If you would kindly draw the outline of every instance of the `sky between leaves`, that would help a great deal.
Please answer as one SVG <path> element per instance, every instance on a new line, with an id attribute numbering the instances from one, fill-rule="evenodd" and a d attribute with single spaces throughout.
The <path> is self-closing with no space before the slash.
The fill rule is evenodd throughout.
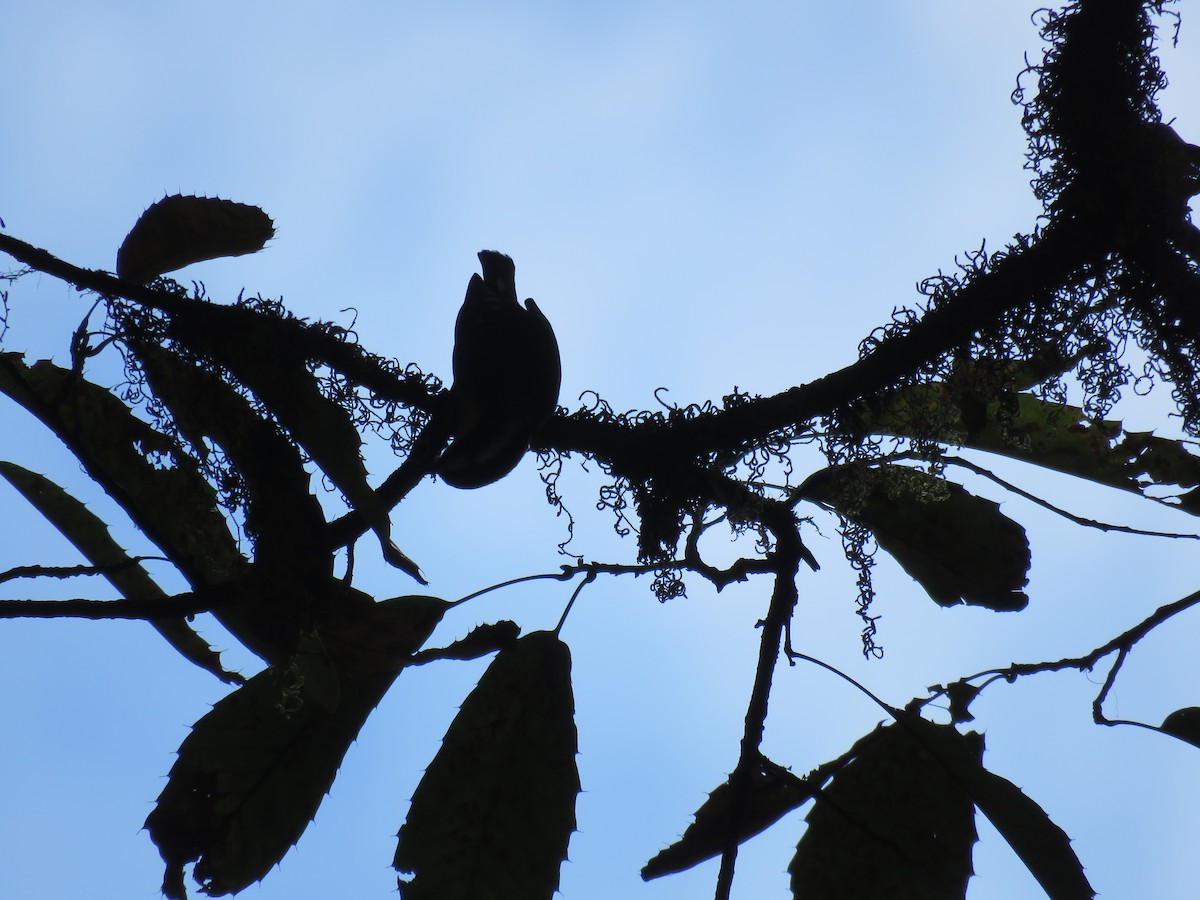
<path id="1" fill-rule="evenodd" d="M 717 398 L 734 388 L 767 394 L 852 362 L 859 339 L 914 297 L 913 282 L 953 265 L 954 255 L 1032 228 L 1038 208 L 1027 187 L 1018 110 L 1007 101 L 1025 54 L 1039 54 L 1031 3 L 695 4 L 384 3 L 94 4 L 50 1 L 7 10 L 0 40 L 0 107 L 5 113 L 0 213 L 11 233 L 83 266 L 111 269 L 118 243 L 145 206 L 167 192 L 213 194 L 263 206 L 276 220 L 277 236 L 262 254 L 184 269 L 223 302 L 246 289 L 282 298 L 300 315 L 354 322 L 364 345 L 448 378 L 453 321 L 479 248 L 513 254 L 521 296 L 534 296 L 555 326 L 564 357 L 563 405 L 593 388 L 618 409 L 655 407 L 654 388 L 678 404 Z M 154 897 L 162 873 L 156 852 L 140 828 L 185 731 L 224 691 L 139 623 L 7 622 L 0 624 L 5 739 L 0 750 L 0 897 Z M 583 789 L 562 895 L 572 900 L 617 896 L 670 900 L 710 893 L 716 864 L 643 886 L 637 869 L 685 828 L 692 811 L 734 765 L 767 583 L 713 591 L 691 582 L 689 597 L 660 607 L 644 582 L 625 578 L 588 587 L 562 634 L 573 647 Z M 1018 615 L 937 608 L 888 560 L 877 566 L 883 661 L 861 660 L 851 581 L 831 520 L 805 535 L 824 569 L 801 579 L 796 645 L 846 670 L 898 705 L 935 683 L 992 666 L 1082 653 L 1197 586 L 1188 576 L 1196 546 L 1080 531 L 1013 497 L 1003 509 L 1028 528 L 1033 550 L 1029 609 Z M 1140 730 L 1092 727 L 1088 707 L 1104 676 L 1066 673 L 993 689 L 974 708 L 990 744 L 984 763 L 1026 789 L 1070 835 L 1102 897 L 1184 896 L 1194 883 L 1188 852 L 1200 835 L 1196 750 Z M 392 896 L 394 837 L 417 779 L 484 663 L 440 665 L 406 673 L 367 725 L 315 823 L 278 870 L 246 897 Z M 436 594 L 451 599 L 508 577 L 555 570 L 566 525 L 545 505 L 532 458 L 501 483 L 474 493 L 425 483 L 395 515 L 397 542 L 422 565 Z M 765 750 L 801 772 L 840 753 L 881 717 L 872 704 L 821 672 L 800 667 L 779 672 Z M 1121 716 L 1156 723 L 1173 708 L 1198 704 L 1192 647 L 1164 633 L 1138 645 L 1109 701 Z M 50 278 L 32 277 L 13 288 L 6 347 L 60 360 L 87 303 Z M 31 418 L 0 405 L 0 454 L 76 489 L 135 553 L 150 549 Z M 1195 530 L 1195 522 L 1074 481 L 996 464 L 997 472 L 1084 516 L 1152 528 Z M 570 588 L 539 584 L 468 603 L 438 634 L 449 640 L 479 622 L 514 616 L 529 630 L 554 626 Z M 786 865 L 803 820 L 796 813 L 742 851 L 735 897 L 787 897 Z M 0 565 L 79 562 L 68 546 L 3 486 Z M 1161 48 L 1171 84 L 1160 103 L 1183 137 L 1199 143 L 1200 60 L 1187 1 L 1179 49 Z M 597 479 L 576 466 L 561 484 L 578 524 L 574 549 L 592 559 L 629 560 L 635 552 L 593 508 Z M 971 900 L 1038 895 L 1010 851 L 983 825 Z M 360 553 L 358 583 L 382 596 L 413 592 L 415 585 Z M 1141 429 L 1162 423 L 1166 397 L 1156 395 L 1121 409 Z M 56 587 L 8 583 L 4 596 L 61 596 Z M 70 583 L 69 596 L 112 596 L 100 584 Z M 367 464 L 383 474 L 390 460 L 374 447 Z"/>

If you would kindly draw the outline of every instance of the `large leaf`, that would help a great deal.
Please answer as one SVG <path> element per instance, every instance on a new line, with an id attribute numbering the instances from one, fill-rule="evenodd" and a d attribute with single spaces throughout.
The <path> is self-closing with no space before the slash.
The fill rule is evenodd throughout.
<path id="1" fill-rule="evenodd" d="M 904 727 L 893 725 L 877 729 L 872 740 L 859 742 L 857 755 L 823 788 L 807 817 L 808 825 L 789 868 L 794 897 L 848 900 L 963 900 L 971 870 L 971 852 L 976 839 L 973 803 L 965 790 L 927 750 L 925 744 Z M 982 739 L 974 738 L 972 752 L 977 759 L 982 752 Z M 952 739 L 967 741 L 956 733 Z"/>
<path id="2" fill-rule="evenodd" d="M 1049 819 L 1044 810 L 1010 782 L 982 767 L 983 737 L 975 733 L 959 734 L 952 726 L 936 725 L 914 715 L 898 713 L 899 722 L 880 727 L 856 743 L 849 753 L 851 759 L 819 795 L 790 868 L 795 897 L 835 897 L 841 900 L 873 900 L 878 897 L 938 900 L 964 897 L 971 870 L 970 853 L 976 839 L 972 808 L 984 813 L 1053 900 L 1090 900 L 1095 895 L 1065 833 Z"/>
<path id="3" fill-rule="evenodd" d="M 367 471 L 360 452 L 361 438 L 348 410 L 322 393 L 318 379 L 310 369 L 302 345 L 281 335 L 280 320 L 264 316 L 241 316 L 234 326 L 228 308 L 210 304 L 194 304 L 174 314 L 168 327 L 168 336 L 194 354 L 226 368 L 266 406 L 274 418 L 311 457 L 356 510 L 362 511 L 379 537 L 387 560 L 424 583 L 417 566 L 390 541 L 390 522 L 386 510 L 381 509 L 367 478 Z"/>
<path id="4" fill-rule="evenodd" d="M 1054 823 L 1040 806 L 1009 781 L 985 769 L 980 760 L 982 737 L 958 734 L 951 726 L 939 726 L 915 716 L 906 716 L 901 725 L 909 730 L 962 787 L 1018 855 L 1052 900 L 1090 900 L 1096 895 L 1084 874 L 1082 864 L 1071 848 L 1068 836 Z"/>
<path id="5" fill-rule="evenodd" d="M 446 608 L 445 602 L 431 597 L 398 597 L 373 605 L 345 631 L 328 634 L 328 645 L 339 648 L 327 657 L 298 654 L 289 666 L 268 668 L 216 704 L 196 725 L 182 745 L 168 782 L 145 824 L 166 865 L 162 892 L 174 900 L 185 898 L 183 867 L 195 860 L 194 877 L 207 895 L 236 893 L 264 876 L 299 838 L 330 787 L 345 754 L 367 718 L 410 657 L 432 631 Z M 341 676 L 336 704 L 331 710 L 325 685 L 330 667 Z M 365 669 L 353 669 L 352 659 L 361 654 L 372 661 Z M 311 678 L 320 686 L 315 693 L 309 684 Z"/>
<path id="6" fill-rule="evenodd" d="M 27 366 L 20 353 L 0 353 L 0 389 L 47 425 L 77 457 L 89 475 L 124 509 L 137 526 L 175 563 L 194 586 L 226 581 L 246 572 L 247 565 L 217 505 L 215 492 L 200 474 L 193 460 L 177 443 L 134 416 L 120 399 L 76 374 L 44 360 Z"/>
<path id="7" fill-rule="evenodd" d="M 143 283 L 163 274 L 196 262 L 220 257 L 235 256 L 258 252 L 274 234 L 273 221 L 260 208 L 223 199 L 180 195 L 163 197 L 146 209 L 125 238 L 117 254 L 116 270 L 119 277 Z"/>
<path id="8" fill-rule="evenodd" d="M 246 522 L 256 539 L 253 569 L 238 548 L 217 505 L 215 492 L 200 473 L 196 461 L 175 441 L 139 419 L 115 395 L 45 360 L 28 367 L 19 354 L 0 353 L 0 389 L 42 420 L 75 453 L 87 471 L 179 569 L 197 592 L 230 585 L 239 602 L 221 602 L 213 615 L 245 645 L 266 660 L 278 662 L 295 643 L 300 623 L 312 617 L 332 570 L 332 552 L 322 543 L 324 520 L 295 447 L 251 410 L 244 400 L 216 378 L 155 348 L 144 353 L 143 362 L 157 394 L 191 426 L 190 414 L 199 420 L 191 433 L 214 433 L 250 483 L 253 503 Z"/>
<path id="9" fill-rule="evenodd" d="M 995 384 L 978 376 L 979 364 L 944 382 L 906 386 L 890 394 L 884 401 L 859 409 L 859 427 L 868 432 L 927 438 L 995 453 L 1159 500 L 1166 494 L 1168 504 L 1194 515 L 1200 514 L 1200 457 L 1189 451 L 1187 442 L 1159 437 L 1150 432 L 1127 432 L 1120 421 L 1088 419 L 1079 407 L 1044 400 L 1027 393 L 1016 393 L 1013 404 L 1003 404 L 995 397 Z"/>
<path id="10" fill-rule="evenodd" d="M 108 581 L 127 599 L 156 601 L 167 596 L 142 567 L 129 557 L 110 535 L 106 524 L 83 504 L 45 476 L 30 471 L 10 462 L 0 461 L 0 475 L 6 479 L 74 545 L 92 565 L 100 568 Z M 241 676 L 227 671 L 221 666 L 219 654 L 181 619 L 155 619 L 150 623 L 182 656 L 227 682 L 242 682 Z"/>
<path id="11" fill-rule="evenodd" d="M 580 787 L 576 765 L 577 740 L 568 648 L 551 632 L 535 632 L 500 651 L 447 730 L 442 746 L 416 789 L 409 814 L 400 831 L 394 865 L 402 874 L 400 889 L 403 900 L 551 900 L 558 886 L 560 866 L 575 826 L 574 804 Z"/>
<path id="12" fill-rule="evenodd" d="M 735 790 L 727 780 L 714 790 L 696 812 L 693 822 L 678 841 L 656 854 L 641 870 L 641 878 L 647 880 L 682 871 L 722 853 L 728 837 Z M 738 819 L 737 842 L 742 843 L 764 830 L 788 813 L 812 799 L 814 788 L 787 770 L 764 758 L 752 772 Z"/>
<path id="13" fill-rule="evenodd" d="M 325 534 L 326 522 L 319 502 L 310 489 L 310 477 L 299 452 L 269 418 L 262 417 L 247 399 L 217 375 L 152 345 L 131 345 L 138 354 L 151 389 L 170 411 L 179 427 L 190 435 L 207 437 L 220 446 L 246 487 L 246 527 L 254 542 L 254 591 L 246 594 L 235 610 L 241 621 L 232 629 L 242 641 L 273 663 L 295 648 L 299 635 L 309 630 L 326 609 L 334 558 Z"/>
<path id="14" fill-rule="evenodd" d="M 880 547 L 892 555 L 911 577 L 918 581 L 934 601 L 946 607 L 964 603 L 1006 612 L 1025 608 L 1029 599 L 1022 589 L 1026 585 L 1030 559 L 1029 543 L 1022 527 L 1001 513 L 997 503 L 970 494 L 961 486 L 907 467 L 885 465 L 877 467 L 843 466 L 827 468 L 812 475 L 801 488 L 802 495 L 836 510 L 840 515 L 870 529 Z"/>
<path id="15" fill-rule="evenodd" d="M 319 503 L 310 488 L 310 475 L 305 469 L 301 455 L 272 422 L 258 411 L 226 381 L 209 371 L 152 345 L 132 345 L 140 360 L 150 387 L 171 413 L 178 425 L 190 435 L 204 435 L 219 445 L 245 482 L 247 495 L 247 527 L 256 537 L 256 558 L 276 551 L 288 558 L 289 564 L 302 565 L 306 562 L 293 546 L 303 542 L 305 552 L 319 547 L 325 521 Z"/>

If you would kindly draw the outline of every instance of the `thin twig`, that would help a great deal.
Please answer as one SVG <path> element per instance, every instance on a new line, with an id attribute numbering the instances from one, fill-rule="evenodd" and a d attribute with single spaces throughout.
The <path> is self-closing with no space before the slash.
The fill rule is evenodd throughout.
<path id="1" fill-rule="evenodd" d="M 565 571 L 568 567 L 564 566 L 564 571 L 556 573 L 544 573 L 522 576 L 491 585 L 464 596 L 450 603 L 449 607 L 455 607 L 489 593 L 519 584 L 542 580 L 552 580 L 563 581 L 568 580 L 578 573 Z"/>
<path id="2" fill-rule="evenodd" d="M 515 585 L 532 581 L 545 580 L 567 581 L 581 574 L 586 576 L 590 580 L 601 574 L 638 576 L 655 573 L 664 570 L 682 570 L 695 571 L 693 564 L 687 559 L 642 564 L 627 564 L 588 562 L 563 565 L 558 573 L 542 573 L 517 577 L 481 589 L 464 596 L 450 604 L 458 605 L 488 593 Z M 762 570 L 755 565 L 747 566 L 746 571 L 767 571 L 764 564 Z M 756 563 L 752 559 L 738 562 Z"/>
<path id="3" fill-rule="evenodd" d="M 584 579 L 577 585 L 568 601 L 558 622 L 553 631 L 555 635 L 559 634 L 571 609 L 583 590 L 585 586 L 593 582 L 596 577 L 596 573 L 593 571 L 587 573 Z"/>
<path id="4" fill-rule="evenodd" d="M 999 680 L 1011 682 L 1021 676 L 1059 671 L 1070 668 L 1091 671 L 1100 660 L 1114 652 L 1120 651 L 1124 655 L 1139 641 L 1151 631 L 1177 614 L 1200 604 L 1200 591 L 1196 591 L 1179 600 L 1164 605 L 1137 624 L 1104 644 L 1081 656 L 1038 663 L 1015 663 L 1007 667 L 985 670 L 963 678 L 947 686 L 940 686 L 920 704 L 927 704 L 937 697 L 946 695 L 954 685 L 966 685 L 977 679 L 985 679 L 976 692 L 976 696 L 985 687 Z"/>
<path id="5" fill-rule="evenodd" d="M 992 481 L 1005 489 L 1079 525 L 1104 531 L 1112 531 L 1145 536 L 1192 539 L 1200 540 L 1200 535 L 1196 534 L 1164 532 L 1139 529 L 1128 526 L 1110 524 L 1078 516 L 1028 492 L 1003 479 L 986 469 L 963 458 L 951 456 L 942 456 L 942 462 L 964 468 Z"/>
<path id="6" fill-rule="evenodd" d="M 726 516 L 721 516 L 710 522 L 703 522 L 700 516 L 696 516 L 685 540 L 683 561 L 688 569 L 700 575 L 713 584 L 718 592 L 730 583 L 737 582 L 746 582 L 750 574 L 761 574 L 774 571 L 774 564 L 768 559 L 740 558 L 724 569 L 714 567 L 705 562 L 699 552 L 699 538 L 708 528 L 723 520 Z"/>
<path id="7" fill-rule="evenodd" d="M 1102 710 L 1104 701 L 1109 693 L 1115 682 L 1116 677 L 1129 653 L 1129 647 L 1121 647 L 1100 691 L 1093 702 L 1093 720 L 1099 724 L 1113 724 L 1104 715 Z"/>
<path id="8" fill-rule="evenodd" d="M 830 672 L 848 683 L 866 696 L 891 716 L 898 717 L 897 709 L 888 704 L 862 684 L 851 676 L 837 668 L 817 658 L 791 649 L 788 653 L 789 659 L 799 659 L 816 665 Z"/>

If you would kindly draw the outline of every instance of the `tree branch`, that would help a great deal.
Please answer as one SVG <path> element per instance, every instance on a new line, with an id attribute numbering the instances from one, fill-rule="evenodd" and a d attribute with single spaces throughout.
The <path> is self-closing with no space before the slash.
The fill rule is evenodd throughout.
<path id="1" fill-rule="evenodd" d="M 1139 641 L 1157 627 L 1179 613 L 1200 604 L 1200 591 L 1196 591 L 1179 600 L 1164 605 L 1137 624 L 1104 644 L 1081 656 L 1038 663 L 1015 663 L 1007 667 L 985 670 L 963 678 L 946 686 L 940 686 L 928 697 L 920 701 L 918 705 L 926 705 L 937 697 L 949 695 L 953 691 L 970 692 L 971 699 L 989 684 L 999 680 L 1010 682 L 1021 676 L 1060 671 L 1068 668 L 1091 671 L 1100 660 L 1114 652 L 1119 652 L 1124 656 Z M 987 678 L 985 682 L 977 688 L 969 683 L 979 678 Z M 1107 685 L 1104 694 L 1111 685 Z"/>
<path id="2" fill-rule="evenodd" d="M 799 427 L 865 397 L 887 389 L 931 361 L 965 343 L 1004 314 L 1051 296 L 1072 274 L 1104 253 L 1086 229 L 1071 221 L 1045 229 L 1029 246 L 1012 249 L 992 270 L 961 288 L 954 301 L 930 310 L 906 333 L 883 341 L 857 362 L 809 383 L 713 413 L 685 420 L 645 422 L 637 425 L 600 424 L 580 413 L 549 421 L 540 436 L 547 447 L 595 454 L 610 459 L 642 454 L 654 458 L 694 457 L 741 443 L 762 440 L 782 430 Z"/>
<path id="3" fill-rule="evenodd" d="M 96 620 L 111 619 L 133 619 L 150 621 L 186 617 L 213 610 L 226 602 L 223 598 L 211 595 L 202 596 L 192 592 L 186 592 L 163 598 L 151 600 L 132 599 L 96 600 L 77 598 L 57 600 L 0 599 L 0 619 L 17 618 L 79 618 Z"/>
<path id="4" fill-rule="evenodd" d="M 961 344 L 1003 314 L 1050 293 L 1098 252 L 1081 228 L 1071 223 L 1048 229 L 1029 246 L 1012 250 L 991 272 L 965 286 L 954 303 L 931 310 L 905 334 L 884 341 L 859 361 L 810 383 L 696 418 L 625 425 L 580 414 L 551 417 L 538 436 L 534 449 L 583 452 L 611 460 L 664 462 L 680 458 L 697 458 L 713 451 L 766 438 L 781 430 L 798 427 L 861 398 L 883 390 L 929 361 Z M 233 329 L 242 317 L 264 317 L 266 313 L 191 299 L 116 278 L 104 272 L 79 268 L 12 236 L 0 233 L 0 250 L 38 270 L 67 281 L 81 289 L 130 300 L 171 314 L 199 315 Z M 305 354 L 338 370 L 380 397 L 435 412 L 437 397 L 402 381 L 359 348 L 296 319 L 275 322 L 281 339 L 303 345 Z"/>
<path id="5" fill-rule="evenodd" d="M 281 341 L 298 348 L 309 359 L 324 363 L 370 391 L 382 400 L 398 402 L 433 413 L 441 404 L 443 391 L 431 392 L 411 380 L 403 379 L 361 348 L 301 319 L 283 319 L 268 313 L 245 307 L 211 303 L 120 279 L 104 271 L 83 269 L 56 257 L 46 251 L 6 234 L 0 233 L 0 250 L 34 269 L 64 280 L 81 290 L 92 291 L 109 298 L 120 297 L 169 314 L 184 317 L 191 325 L 202 323 L 207 327 L 236 333 L 250 320 L 271 328 Z"/>
<path id="6" fill-rule="evenodd" d="M 943 462 L 964 468 L 987 479 L 1009 491 L 1076 524 L 1106 532 L 1111 531 L 1130 534 L 1178 539 L 1200 539 L 1200 535 L 1187 533 L 1167 532 L 1139 529 L 1129 526 L 1115 525 L 1079 516 L 1057 506 L 1024 490 L 996 475 L 992 472 L 963 458 L 944 454 L 941 458 Z"/>
<path id="7" fill-rule="evenodd" d="M 761 752 L 760 747 L 764 733 L 773 674 L 778 661 L 784 628 L 789 621 L 798 598 L 796 579 L 800 564 L 807 552 L 800 539 L 798 525 L 789 506 L 776 501 L 770 503 L 764 511 L 763 522 L 776 538 L 776 549 L 772 555 L 775 571 L 774 587 L 767 615 L 763 621 L 755 679 L 747 710 L 738 763 L 730 777 L 731 805 L 726 842 L 722 855 L 715 896 L 716 900 L 728 900 L 732 886 L 741 822 L 755 769 L 760 764 Z"/>
<path id="8" fill-rule="evenodd" d="M 382 509 L 389 511 L 398 504 L 432 469 L 438 454 L 446 444 L 450 434 L 450 417 L 444 408 L 432 416 L 415 440 L 407 457 L 380 485 L 375 492 L 375 499 Z M 327 525 L 328 540 L 331 549 L 347 546 L 364 534 L 370 527 L 369 516 L 361 509 L 353 509 Z"/>
<path id="9" fill-rule="evenodd" d="M 21 578 L 46 578 L 63 579 L 80 576 L 107 575 L 132 568 L 145 561 L 152 560 L 169 562 L 168 558 L 161 556 L 133 556 L 117 564 L 102 565 L 47 566 L 41 565 L 16 566 L 0 573 L 0 583 Z"/>

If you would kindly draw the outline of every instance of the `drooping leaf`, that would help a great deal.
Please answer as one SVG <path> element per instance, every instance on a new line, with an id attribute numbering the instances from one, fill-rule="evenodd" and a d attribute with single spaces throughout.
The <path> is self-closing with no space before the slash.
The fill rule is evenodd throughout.
<path id="1" fill-rule="evenodd" d="M 303 346 L 280 337 L 279 321 L 265 316 L 241 316 L 234 326 L 227 308 L 204 303 L 177 313 L 167 330 L 169 335 L 192 352 L 227 369 L 269 409 L 273 417 L 310 456 L 356 510 L 362 511 L 379 537 L 387 560 L 425 584 L 417 565 L 406 557 L 390 540 L 390 523 L 386 510 L 381 509 L 369 481 L 360 450 L 362 440 L 348 410 L 322 393 L 319 381 L 308 365 Z"/>
<path id="2" fill-rule="evenodd" d="M 574 804 L 580 787 L 575 759 L 577 744 L 568 647 L 551 632 L 534 632 L 501 650 L 461 707 L 415 793 L 407 819 L 401 829 L 393 865 L 401 872 L 400 889 L 402 900 L 551 900 L 559 884 L 559 870 L 575 825 Z"/>
<path id="3" fill-rule="evenodd" d="M 870 529 L 880 547 L 893 556 L 939 605 L 948 606 L 964 603 L 1004 611 L 1024 609 L 1029 599 L 1024 592 L 1030 561 L 1029 544 L 1023 528 L 1000 512 L 998 503 L 971 495 L 961 486 L 907 467 L 884 465 L 875 468 L 841 466 L 824 469 L 811 476 L 801 488 L 804 495 L 837 511 L 841 515 Z"/>
<path id="4" fill-rule="evenodd" d="M 174 562 L 193 585 L 226 581 L 245 573 L 247 565 L 218 507 L 214 490 L 199 473 L 194 461 L 177 443 L 134 416 L 128 407 L 110 392 L 46 360 L 27 365 L 20 353 L 0 353 L 0 389 L 48 426 L 78 458 L 86 471 L 126 512 L 143 533 Z"/>
<path id="5" fill-rule="evenodd" d="M 678 841 L 656 854 L 641 870 L 643 881 L 683 871 L 722 853 L 729 831 L 733 792 L 730 782 L 726 781 L 714 790 L 696 812 L 693 821 Z M 778 765 L 764 759 L 753 773 L 740 816 L 737 840 L 739 844 L 760 833 L 788 813 L 812 799 L 814 791 L 806 782 Z"/>
<path id="6" fill-rule="evenodd" d="M 102 569 L 105 577 L 125 598 L 137 600 L 157 600 L 167 596 L 142 567 L 132 559 L 112 538 L 105 523 L 82 503 L 48 478 L 7 461 L 0 461 L 0 474 L 22 494 L 92 565 Z M 225 670 L 220 664 L 220 655 L 182 619 L 157 619 L 149 622 L 182 656 L 226 682 L 241 683 L 241 676 Z"/>
<path id="7" fill-rule="evenodd" d="M 174 900 L 185 898 L 183 867 L 195 860 L 194 877 L 206 894 L 217 896 L 239 891 L 266 875 L 300 837 L 332 783 L 346 751 L 411 654 L 426 640 L 446 608 L 445 602 L 433 597 L 400 597 L 374 604 L 356 623 L 349 641 L 340 633 L 330 633 L 328 643 L 341 649 L 323 658 L 298 653 L 288 666 L 268 668 L 217 703 L 196 725 L 182 745 L 166 786 L 145 824 L 165 863 L 163 893 Z M 316 696 L 307 683 L 312 676 L 325 683 L 330 665 L 340 676 L 336 704 L 331 710 L 324 683 Z M 376 660 L 386 656 L 391 664 L 354 672 L 346 663 L 359 653 Z"/>
<path id="8" fill-rule="evenodd" d="M 254 540 L 254 590 L 233 610 L 240 620 L 229 628 L 245 643 L 270 662 L 278 662 L 323 613 L 328 597 L 327 587 L 332 576 L 333 554 L 325 539 L 325 519 L 319 502 L 310 489 L 310 477 L 300 454 L 273 422 L 259 414 L 245 397 L 217 375 L 155 346 L 130 344 L 138 356 L 150 387 L 171 413 L 182 430 L 208 438 L 221 447 L 244 484 L 246 495 L 246 529 Z"/>
<path id="9" fill-rule="evenodd" d="M 990 381 L 958 377 L 949 382 L 906 386 L 892 393 L 882 405 L 860 409 L 860 427 L 866 432 L 930 438 L 949 444 L 984 450 L 1162 501 L 1190 514 L 1200 516 L 1200 457 L 1189 451 L 1187 442 L 1159 437 L 1150 432 L 1127 432 L 1121 421 L 1088 419 L 1079 407 L 1040 399 L 1028 393 L 1017 393 L 1007 405 L 997 399 Z"/>
<path id="10" fill-rule="evenodd" d="M 841 900 L 962 900 L 972 871 L 971 854 L 976 838 L 973 803 L 963 788 L 907 728 L 890 725 L 878 728 L 870 740 L 860 741 L 857 754 L 822 790 L 807 818 L 808 825 L 789 868 L 795 898 L 837 898 Z M 969 741 L 976 759 L 982 752 L 982 739 L 955 735 L 951 740 Z"/>
<path id="11" fill-rule="evenodd" d="M 1200 707 L 1188 707 L 1176 710 L 1167 715 L 1161 726 L 1161 730 L 1196 747 L 1200 747 Z"/>
<path id="12" fill-rule="evenodd" d="M 247 485 L 247 528 L 257 536 L 256 550 L 263 555 L 262 540 L 272 543 L 267 552 L 276 552 L 275 542 L 308 540 L 315 550 L 325 518 L 310 488 L 310 477 L 297 450 L 270 420 L 262 415 L 226 381 L 213 373 L 153 345 L 133 345 L 144 370 L 148 384 L 179 424 L 193 434 L 208 437 L 220 446 Z M 298 553 L 278 547 L 279 552 L 296 558 Z M 292 564 L 302 564 L 304 559 L 294 558 Z"/>
<path id="13" fill-rule="evenodd" d="M 259 251 L 274 234 L 272 219 L 258 207 L 217 198 L 180 195 L 163 197 L 146 209 L 125 238 L 117 254 L 116 271 L 119 277 L 145 283 L 158 276 L 193 263 L 220 257 L 238 256 Z"/>
<path id="14" fill-rule="evenodd" d="M 985 769 L 981 764 L 982 736 L 960 735 L 949 726 L 939 726 L 915 716 L 907 716 L 902 724 L 921 741 L 923 746 L 966 792 L 977 807 L 991 822 L 1033 875 L 1051 900 L 1091 900 L 1096 894 L 1085 877 L 1082 864 L 1071 848 L 1068 836 L 1053 822 L 1042 808 L 1011 782 Z"/>

